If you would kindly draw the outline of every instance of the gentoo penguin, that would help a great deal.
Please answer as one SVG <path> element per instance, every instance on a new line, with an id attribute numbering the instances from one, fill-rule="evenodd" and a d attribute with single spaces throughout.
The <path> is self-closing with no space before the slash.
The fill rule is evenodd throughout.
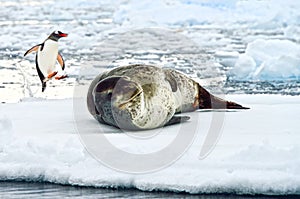
<path id="1" fill-rule="evenodd" d="M 69 35 L 68 34 L 60 32 L 61 31 L 54 31 L 44 42 L 33 47 L 27 51 L 24 55 L 25 56 L 30 53 L 35 51 L 36 53 L 36 67 L 38 74 L 39 77 L 42 83 L 42 91 L 43 93 L 46 87 L 46 82 L 55 76 L 56 76 L 55 79 L 59 80 L 67 77 L 67 75 L 57 76 L 58 72 L 65 69 L 65 64 L 61 54 L 58 53 L 58 40 L 63 37 L 67 37 Z M 61 70 L 60 68 L 56 68 L 56 60 L 58 61 L 61 67 Z"/>
<path id="2" fill-rule="evenodd" d="M 87 96 L 87 104 L 89 112 L 101 123 L 111 125 L 121 129 L 134 130 L 138 130 L 151 129 L 182 122 L 190 118 L 186 116 L 177 116 L 174 114 L 185 112 L 190 112 L 199 109 L 249 109 L 236 103 L 221 99 L 211 94 L 198 83 L 184 74 L 175 70 L 148 65 L 130 65 L 117 68 L 99 75 L 93 80 L 89 88 Z"/>

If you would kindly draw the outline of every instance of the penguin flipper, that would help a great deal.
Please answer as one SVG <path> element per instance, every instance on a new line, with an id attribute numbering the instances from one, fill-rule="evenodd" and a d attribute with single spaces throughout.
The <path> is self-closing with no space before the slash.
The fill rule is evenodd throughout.
<path id="1" fill-rule="evenodd" d="M 188 116 L 174 116 L 163 126 L 166 126 L 175 124 L 187 121 L 191 118 Z"/>
<path id="2" fill-rule="evenodd" d="M 26 52 L 24 55 L 25 56 L 30 53 L 38 51 L 39 46 L 43 45 L 41 44 L 37 44 L 39 45 L 34 46 L 28 50 Z"/>
<path id="3" fill-rule="evenodd" d="M 65 63 L 63 58 L 61 54 L 59 53 L 58 52 L 57 59 L 57 60 L 62 68 L 63 71 L 65 68 Z"/>

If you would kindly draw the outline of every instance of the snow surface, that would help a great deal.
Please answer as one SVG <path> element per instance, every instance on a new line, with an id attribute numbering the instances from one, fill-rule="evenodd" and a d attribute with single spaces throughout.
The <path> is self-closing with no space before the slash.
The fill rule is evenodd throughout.
<path id="1" fill-rule="evenodd" d="M 0 180 L 15 180 L 46 181 L 65 184 L 101 187 L 120 187 L 135 188 L 148 191 L 156 190 L 194 193 L 226 193 L 251 194 L 300 194 L 300 177 L 299 173 L 300 165 L 300 140 L 298 114 L 300 110 L 300 97 L 269 95 L 231 95 L 226 97 L 252 108 L 246 111 L 225 112 L 225 121 L 220 139 L 215 148 L 209 156 L 202 160 L 198 158 L 213 112 L 197 112 L 186 114 L 191 116 L 191 121 L 183 124 L 197 127 L 196 137 L 191 146 L 181 158 L 173 164 L 163 169 L 145 174 L 132 174 L 120 172 L 106 167 L 94 159 L 84 148 L 77 133 L 76 127 L 73 116 L 73 103 L 72 99 L 58 100 L 44 100 L 32 99 L 16 104 L 0 104 Z M 107 138 L 121 149 L 133 152 L 138 154 L 157 149 L 173 138 L 177 125 L 164 128 L 165 135 L 160 135 L 165 139 L 135 139 L 124 134 L 116 133 L 104 133 Z M 99 128 L 98 123 L 91 117 L 87 117 L 83 122 L 86 126 L 86 131 L 92 128 Z M 136 132 L 136 135 L 142 135 L 147 132 Z M 93 134 L 97 139 L 97 133 Z"/>

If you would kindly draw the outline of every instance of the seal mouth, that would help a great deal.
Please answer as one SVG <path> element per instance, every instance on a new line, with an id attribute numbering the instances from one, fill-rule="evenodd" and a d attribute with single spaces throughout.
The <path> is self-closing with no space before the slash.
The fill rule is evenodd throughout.
<path id="1" fill-rule="evenodd" d="M 143 92 L 143 90 L 139 90 L 137 89 L 135 93 L 130 97 L 131 98 L 122 103 L 118 106 L 120 109 L 124 109 L 126 105 L 132 101 L 137 97 Z"/>

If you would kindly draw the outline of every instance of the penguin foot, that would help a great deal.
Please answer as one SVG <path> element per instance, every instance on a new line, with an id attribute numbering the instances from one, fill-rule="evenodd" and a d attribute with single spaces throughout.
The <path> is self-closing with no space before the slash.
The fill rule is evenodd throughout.
<path id="1" fill-rule="evenodd" d="M 46 82 L 42 82 L 42 92 L 44 92 L 46 88 Z"/>
<path id="2" fill-rule="evenodd" d="M 60 80 L 68 77 L 68 75 L 61 75 L 63 76 L 59 76 L 55 77 L 56 80 Z"/>
<path id="3" fill-rule="evenodd" d="M 53 72 L 49 74 L 48 74 L 47 78 L 50 79 L 55 76 L 58 72 L 56 71 L 54 72 Z"/>

